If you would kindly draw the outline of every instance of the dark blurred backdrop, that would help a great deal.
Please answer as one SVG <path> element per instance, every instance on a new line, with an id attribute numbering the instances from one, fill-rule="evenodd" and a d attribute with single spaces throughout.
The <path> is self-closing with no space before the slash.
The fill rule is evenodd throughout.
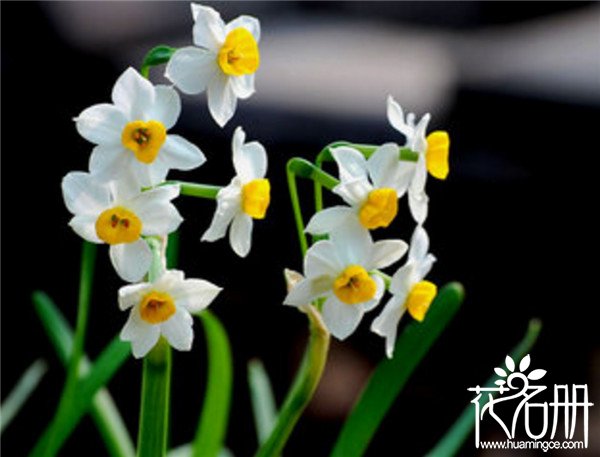
<path id="1" fill-rule="evenodd" d="M 180 198 L 177 203 L 184 217 L 180 262 L 187 275 L 209 279 L 226 289 L 212 307 L 228 329 L 235 359 L 235 391 L 227 444 L 236 456 L 251 455 L 256 446 L 246 382 L 246 363 L 252 358 L 262 358 L 273 381 L 278 402 L 282 401 L 301 355 L 306 332 L 304 316 L 280 304 L 286 292 L 280 275 L 283 267 L 302 269 L 284 177 L 285 161 L 296 154 L 311 159 L 325 145 L 337 139 L 376 144 L 403 139 L 386 121 L 384 100 L 388 92 L 411 111 L 433 113 L 432 127 L 447 129 L 451 135 L 451 174 L 446 182 L 429 181 L 430 215 L 426 225 L 438 260 L 431 277 L 439 284 L 458 279 L 468 293 L 464 307 L 415 373 L 374 439 L 368 455 L 422 455 L 434 444 L 472 398 L 467 389 L 486 380 L 525 331 L 530 317 L 541 317 L 545 328 L 531 356 L 535 367 L 548 369 L 546 384 L 589 384 L 593 401 L 600 402 L 597 276 L 597 187 L 600 164 L 597 135 L 600 101 L 600 9 L 595 2 L 239 2 L 214 4 L 227 22 L 242 13 L 259 17 L 262 27 L 262 66 L 257 76 L 257 94 L 241 103 L 233 120 L 221 131 L 208 115 L 204 96 L 185 97 L 182 118 L 174 130 L 200 146 L 210 160 L 197 171 L 172 176 L 212 184 L 227 184 L 232 176 L 230 138 L 237 124 L 267 148 L 273 197 L 267 220 L 255 224 L 252 250 L 247 259 L 237 259 L 226 242 L 198 243 L 214 212 L 213 202 Z M 41 356 L 50 368 L 38 390 L 1 438 L 5 456 L 25 455 L 53 415 L 64 374 L 34 313 L 29 296 L 38 288 L 51 295 L 72 323 L 75 315 L 81 240 L 66 226 L 70 216 L 61 199 L 60 180 L 70 170 L 86 170 L 91 146 L 76 133 L 72 118 L 89 105 L 108 101 L 113 83 L 128 64 L 138 68 L 145 52 L 158 43 L 181 46 L 191 44 L 191 15 L 186 2 L 1 2 L 2 147 L 2 399 L 28 365 Z M 291 438 L 285 456 L 327 456 L 345 415 L 372 367 L 384 356 L 382 339 L 370 333 L 366 322 L 345 344 L 334 344 L 322 388 Z M 201 326 L 197 323 L 193 352 L 175 354 L 171 440 L 175 446 L 192 440 L 204 387 L 205 349 Z M 122 284 L 111 269 L 105 247 L 99 247 L 97 277 L 86 350 L 93 358 L 121 328 L 127 317 L 116 307 L 116 292 Z M 130 359 L 109 385 L 133 436 L 137 428 L 141 363 Z M 106 455 L 90 419 L 84 419 L 60 455 Z M 408 239 L 413 226 L 405 206 L 391 232 Z M 598 406 L 590 418 L 591 454 L 600 452 Z M 478 455 L 469 439 L 462 454 Z M 161 80 L 162 67 L 151 74 L 154 82 Z"/>

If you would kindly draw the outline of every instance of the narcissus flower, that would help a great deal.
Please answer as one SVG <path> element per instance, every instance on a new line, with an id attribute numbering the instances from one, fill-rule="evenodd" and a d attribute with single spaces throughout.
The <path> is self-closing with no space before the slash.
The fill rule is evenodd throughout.
<path id="1" fill-rule="evenodd" d="M 398 208 L 398 200 L 406 191 L 414 174 L 415 166 L 413 162 L 401 161 L 399 148 L 396 144 L 388 143 L 378 148 L 368 160 L 356 149 L 344 146 L 333 149 L 332 154 L 339 167 L 340 183 L 332 191 L 343 198 L 350 206 L 336 206 L 325 209 L 314 215 L 309 222 L 306 231 L 312 234 L 330 233 L 338 227 L 346 224 L 350 218 L 359 222 L 364 229 L 374 229 L 388 226 L 396 216 Z"/>
<path id="2" fill-rule="evenodd" d="M 415 173 L 408 192 L 410 210 L 416 222 L 421 224 L 425 221 L 428 211 L 428 197 L 425 191 L 427 172 L 439 179 L 445 180 L 449 172 L 449 146 L 450 142 L 448 133 L 444 131 L 435 131 L 426 136 L 427 127 L 430 119 L 429 113 L 423 115 L 417 124 L 414 113 L 408 113 L 405 118 L 402 108 L 390 95 L 387 101 L 387 114 L 390 124 L 405 136 L 406 140 L 405 147 L 419 154 Z"/>
<path id="3" fill-rule="evenodd" d="M 237 175 L 233 178 L 229 185 L 219 191 L 217 198 L 217 207 L 210 226 L 202 236 L 202 241 L 214 241 L 224 237 L 230 224 L 229 235 L 230 244 L 235 253 L 241 257 L 246 257 L 251 247 L 251 237 L 253 225 L 253 219 L 262 219 L 266 216 L 266 212 L 270 202 L 270 182 L 264 178 L 267 170 L 267 158 L 265 148 L 257 141 L 245 143 L 245 132 L 239 126 L 234 133 L 232 144 L 233 156 L 233 164 Z"/>
<path id="4" fill-rule="evenodd" d="M 393 275 L 389 289 L 393 296 L 386 304 L 382 312 L 372 323 L 371 330 L 381 336 L 386 337 L 386 353 L 389 358 L 393 356 L 398 324 L 399 320 L 407 310 L 416 321 L 423 321 L 428 310 L 437 293 L 436 285 L 424 279 L 429 272 L 436 259 L 432 254 L 428 253 L 429 245 L 429 238 L 423 227 L 419 225 L 415 229 L 411 241 L 407 262 Z"/>
<path id="5" fill-rule="evenodd" d="M 152 254 L 143 236 L 164 236 L 176 230 L 183 220 L 171 201 L 179 195 L 179 186 L 164 186 L 141 192 L 126 181 L 104 184 L 97 181 L 92 175 L 82 172 L 71 172 L 65 176 L 62 182 L 62 191 L 67 208 L 74 215 L 69 224 L 77 234 L 88 241 L 95 243 L 106 243 L 110 245 L 109 252 L 112 263 L 120 277 L 126 281 L 137 282 L 146 274 L 150 267 L 152 259 Z"/>
<path id="6" fill-rule="evenodd" d="M 254 92 L 255 73 L 260 65 L 260 56 L 258 44 L 260 37 L 260 24 L 256 18 L 248 16 L 240 16 L 227 24 L 223 22 L 218 12 L 209 7 L 192 4 L 192 13 L 195 23 L 193 29 L 193 41 L 196 46 L 184 47 L 174 53 L 167 66 L 165 76 L 169 79 L 183 92 L 189 94 L 197 94 L 206 90 L 207 94 L 209 111 L 219 126 L 223 127 L 235 113 L 238 98 L 245 99 L 251 96 Z"/>
<path id="7" fill-rule="evenodd" d="M 87 140 L 97 145 L 94 149 L 90 158 L 89 169 L 98 179 L 105 181 L 135 178 L 140 187 L 152 186 L 164 181 L 170 169 L 189 170 L 202 165 L 206 159 L 200 149 L 180 136 L 166 133 L 177 122 L 181 109 L 180 97 L 173 88 L 165 86 L 154 86 L 132 68 L 128 68 L 119 78 L 114 86 L 112 93 L 113 104 L 97 104 L 86 109 L 75 119 L 78 132 Z"/>
<path id="8" fill-rule="evenodd" d="M 400 240 L 389 240 L 373 242 L 369 233 L 356 224 L 349 224 L 329 234 L 331 239 L 318 241 L 308 251 L 304 260 L 304 278 L 293 287 L 284 300 L 284 304 L 302 308 L 320 298 L 325 298 L 322 309 L 323 320 L 332 334 L 341 341 L 352 334 L 359 324 L 365 312 L 374 308 L 379 302 L 385 290 L 384 282 L 373 270 L 387 267 L 400 259 L 407 249 L 407 244 Z"/>
<path id="9" fill-rule="evenodd" d="M 128 319 L 120 335 L 122 340 L 131 342 L 133 355 L 137 358 L 145 356 L 154 346 L 158 341 L 161 335 L 165 337 L 171 346 L 180 351 L 186 351 L 191 349 L 193 338 L 193 320 L 190 313 L 197 313 L 207 308 L 222 289 L 208 281 L 197 279 L 184 279 L 183 271 L 171 270 L 165 272 L 152 283 L 143 283 L 125 286 L 119 290 L 119 303 L 121 310 L 131 309 Z"/>

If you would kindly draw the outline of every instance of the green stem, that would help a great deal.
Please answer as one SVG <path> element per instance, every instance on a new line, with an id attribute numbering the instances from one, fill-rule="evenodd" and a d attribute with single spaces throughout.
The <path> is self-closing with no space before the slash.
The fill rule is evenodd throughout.
<path id="1" fill-rule="evenodd" d="M 218 193 L 222 188 L 221 186 L 209 185 L 185 182 L 181 181 L 167 181 L 160 185 L 171 185 L 175 184 L 180 186 L 180 194 L 182 195 L 194 197 L 199 198 L 212 199 L 212 200 L 216 199 Z"/>
<path id="2" fill-rule="evenodd" d="M 39 455 L 50 456 L 57 454 L 61 443 L 57 435 L 68 415 L 72 404 L 75 399 L 75 394 L 79 375 L 87 327 L 96 253 L 96 244 L 83 241 L 82 251 L 77 318 L 71 354 L 67 370 L 66 380 L 56 413 L 46 433 L 48 438 L 43 448 L 36 448 Z"/>
<path id="3" fill-rule="evenodd" d="M 302 413 L 312 398 L 321 378 L 326 363 L 329 346 L 330 335 L 319 314 L 314 308 L 310 307 L 308 313 L 310 321 L 310 334 L 308 346 L 301 366 L 296 376 L 295 381 L 286 398 L 277 419 L 275 426 L 268 439 L 257 451 L 256 457 L 277 457 L 281 452 Z"/>

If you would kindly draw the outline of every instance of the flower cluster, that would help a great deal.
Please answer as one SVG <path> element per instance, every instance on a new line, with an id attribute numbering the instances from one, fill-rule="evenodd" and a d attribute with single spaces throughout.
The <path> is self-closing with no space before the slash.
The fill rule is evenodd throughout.
<path id="1" fill-rule="evenodd" d="M 392 295 L 377 318 L 372 322 L 371 330 L 386 339 L 386 355 L 392 358 L 399 320 L 406 311 L 417 321 L 422 321 L 438 291 L 436 285 L 425 279 L 436 258 L 429 252 L 429 238 L 423 226 L 428 213 L 428 199 L 425 189 L 427 173 L 439 179 L 445 179 L 448 173 L 449 135 L 444 131 L 435 131 L 426 136 L 429 114 L 424 115 L 417 123 L 413 113 L 404 114 L 402 108 L 389 96 L 387 105 L 388 121 L 405 136 L 405 145 L 388 143 L 379 147 L 367 158 L 364 153 L 350 146 L 338 146 L 330 150 L 339 170 L 339 184 L 332 189 L 346 204 L 323 209 L 311 218 L 306 228 L 307 233 L 329 237 L 316 242 L 308 251 L 304 259 L 304 278 L 297 282 L 284 300 L 284 304 L 303 308 L 313 302 L 321 310 L 324 323 L 336 338 L 344 339 L 354 332 L 359 325 L 365 313 L 377 307 L 385 292 L 384 274 L 379 270 L 394 264 L 408 251 L 408 260 L 389 280 L 389 291 Z M 371 230 L 388 227 L 397 216 L 399 198 L 408 193 L 409 208 L 416 224 L 409 247 L 403 240 L 385 240 L 373 242 Z"/>
<path id="2" fill-rule="evenodd" d="M 78 133 L 94 145 L 89 161 L 89 172 L 70 172 L 62 180 L 64 202 L 73 216 L 69 224 L 77 234 L 89 242 L 109 245 L 110 259 L 118 275 L 130 284 L 119 289 L 118 299 L 121 310 L 130 310 L 129 318 L 121 333 L 121 339 L 131 342 L 134 357 L 144 357 L 163 335 L 176 350 L 190 350 L 193 338 L 191 314 L 205 309 L 222 289 L 206 280 L 184 278 L 184 272 L 167 269 L 164 257 L 167 236 L 177 230 L 183 220 L 172 201 L 184 191 L 185 183 L 165 181 L 171 169 L 188 171 L 201 166 L 206 160 L 204 152 L 180 135 L 170 133 L 181 113 L 181 99 L 174 87 L 153 84 L 134 69 L 128 67 L 117 80 L 112 90 L 111 103 L 96 104 L 84 110 L 74 119 Z M 259 21 L 243 15 L 225 25 L 217 12 L 209 7 L 192 5 L 194 46 L 176 50 L 167 66 L 165 76 L 184 93 L 191 94 L 207 91 L 209 111 L 221 127 L 233 116 L 238 98 L 248 98 L 254 91 L 254 75 L 259 65 Z M 201 240 L 212 241 L 223 238 L 231 222 L 229 237 L 232 249 L 240 256 L 246 256 L 250 250 L 253 219 L 264 219 L 270 200 L 270 183 L 265 177 L 267 166 L 266 152 L 259 142 L 245 142 L 245 132 L 238 126 L 233 137 L 233 163 L 236 175 L 229 185 L 218 190 L 216 214 Z"/>

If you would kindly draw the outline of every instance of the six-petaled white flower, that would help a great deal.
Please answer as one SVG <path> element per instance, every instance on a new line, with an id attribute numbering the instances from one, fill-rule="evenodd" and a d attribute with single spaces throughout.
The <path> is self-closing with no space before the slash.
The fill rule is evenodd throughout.
<path id="1" fill-rule="evenodd" d="M 197 279 L 185 279 L 182 271 L 170 270 L 165 272 L 152 283 L 143 283 L 125 286 L 119 290 L 119 303 L 121 310 L 131 309 L 128 319 L 120 335 L 122 340 L 131 342 L 133 355 L 137 358 L 143 357 L 152 349 L 162 334 L 172 347 L 181 351 L 186 351 L 191 349 L 193 338 L 193 320 L 190 313 L 197 313 L 208 307 L 222 289 L 208 281 Z"/>
<path id="2" fill-rule="evenodd" d="M 295 285 L 285 298 L 284 304 L 298 307 L 302 307 L 320 298 L 325 298 L 322 308 L 323 320 L 332 334 L 341 341 L 352 334 L 359 324 L 365 312 L 371 310 L 379 303 L 385 289 L 383 280 L 373 270 L 387 267 L 401 258 L 407 250 L 407 244 L 400 240 L 388 240 L 373 242 L 369 233 L 356 224 L 349 224 L 331 233 L 329 240 L 318 241 L 308 251 L 304 260 L 304 272 L 305 278 Z"/>
<path id="3" fill-rule="evenodd" d="M 128 179 L 135 179 L 141 187 L 153 186 L 163 181 L 168 173 L 169 169 L 188 170 L 198 167 L 205 162 L 205 157 L 199 148 L 178 135 L 167 134 L 167 130 L 175 124 L 181 111 L 181 104 L 179 96 L 173 88 L 165 86 L 154 86 L 132 68 L 128 68 L 118 79 L 114 86 L 112 93 L 113 104 L 97 104 L 86 109 L 75 119 L 78 132 L 87 140 L 97 145 L 91 154 L 89 166 L 91 173 L 104 181 Z"/>
<path id="4" fill-rule="evenodd" d="M 367 161 L 362 153 L 352 147 L 341 146 L 331 150 L 339 169 L 340 182 L 332 191 L 342 197 L 350 206 L 335 206 L 322 210 L 312 217 L 306 229 L 307 233 L 318 234 L 330 233 L 338 227 L 345 225 L 351 219 L 357 221 L 366 229 L 374 229 L 389 226 L 396 216 L 398 208 L 398 199 L 406 192 L 414 173 L 415 167 L 413 162 L 401 161 L 399 148 L 396 144 L 388 143 L 378 148 Z"/>
<path id="5" fill-rule="evenodd" d="M 425 137 L 430 117 L 429 113 L 423 115 L 417 124 L 414 113 L 408 113 L 405 118 L 402 108 L 390 95 L 387 101 L 387 114 L 390 124 L 405 136 L 406 142 L 404 146 L 419 154 L 414 176 L 408 190 L 409 207 L 416 222 L 422 224 L 427 217 L 428 209 L 428 197 L 425 191 L 427 172 L 439 179 L 445 179 L 449 171 L 448 159 L 449 153 L 449 134 L 444 131 L 435 131 Z"/>
<path id="6" fill-rule="evenodd" d="M 270 200 L 270 182 L 264 178 L 267 170 L 267 156 L 264 147 L 256 141 L 245 143 L 245 133 L 240 126 L 235 130 L 232 142 L 233 158 L 233 164 L 237 175 L 232 180 L 229 185 L 219 191 L 217 197 L 217 207 L 210 226 L 202 236 L 202 241 L 214 241 L 224 237 L 230 224 L 229 239 L 231 246 L 235 253 L 242 257 L 247 255 L 251 247 L 251 239 L 253 224 L 253 219 L 264 219 Z"/>
<path id="7" fill-rule="evenodd" d="M 120 277 L 126 281 L 133 282 L 140 281 L 150 268 L 153 254 L 142 236 L 163 236 L 176 230 L 183 220 L 171 201 L 179 195 L 179 186 L 169 185 L 142 192 L 126 181 L 105 183 L 98 182 L 93 175 L 82 172 L 71 172 L 65 176 L 62 182 L 62 191 L 67 208 L 74 216 L 69 223 L 75 232 L 88 241 L 95 243 L 106 243 L 110 245 L 109 252 L 112 263 Z"/>
<path id="8" fill-rule="evenodd" d="M 192 4 L 192 12 L 195 23 L 193 29 L 193 39 L 195 46 L 181 48 L 174 53 L 167 65 L 165 76 L 173 82 L 184 93 L 195 94 L 207 91 L 209 111 L 220 127 L 224 126 L 235 113 L 238 98 L 245 99 L 253 95 L 255 74 L 260 64 L 260 58 L 258 44 L 260 37 L 260 24 L 256 18 L 248 16 L 240 16 L 227 24 L 223 22 L 218 12 L 209 7 Z"/>
<path id="9" fill-rule="evenodd" d="M 389 289 L 393 295 L 386 304 L 382 312 L 372 323 L 371 330 L 381 336 L 386 337 L 386 354 L 390 359 L 393 355 L 399 319 L 407 310 L 413 318 L 419 321 L 423 320 L 431 304 L 437 293 L 436 285 L 424 279 L 429 272 L 436 259 L 432 254 L 428 253 L 429 247 L 429 238 L 423 227 L 418 225 L 413 233 L 407 262 L 393 275 Z"/>

